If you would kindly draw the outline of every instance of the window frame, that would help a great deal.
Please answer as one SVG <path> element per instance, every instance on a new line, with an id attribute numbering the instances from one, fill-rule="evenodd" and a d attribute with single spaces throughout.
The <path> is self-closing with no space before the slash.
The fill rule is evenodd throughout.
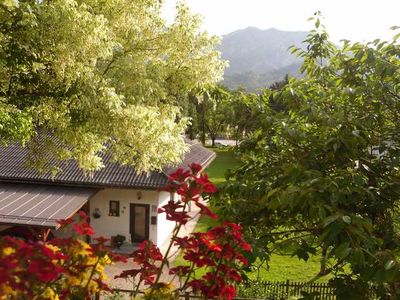
<path id="1" fill-rule="evenodd" d="M 120 201 L 116 200 L 109 200 L 109 216 L 118 217 L 120 216 Z M 115 203 L 115 208 L 114 210 L 113 205 Z"/>

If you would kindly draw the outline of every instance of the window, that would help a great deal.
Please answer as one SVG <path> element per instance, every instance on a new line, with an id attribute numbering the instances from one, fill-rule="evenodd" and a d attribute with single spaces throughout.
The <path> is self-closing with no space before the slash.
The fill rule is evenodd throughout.
<path id="1" fill-rule="evenodd" d="M 120 201 L 116 201 L 112 200 L 109 203 L 109 216 L 120 216 Z"/>

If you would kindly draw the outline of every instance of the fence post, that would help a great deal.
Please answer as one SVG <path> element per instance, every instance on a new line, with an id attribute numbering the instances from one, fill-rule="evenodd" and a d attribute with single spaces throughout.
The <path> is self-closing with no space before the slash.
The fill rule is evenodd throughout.
<path id="1" fill-rule="evenodd" d="M 289 299 L 289 280 L 287 280 L 286 283 L 286 299 Z"/>
<path id="2" fill-rule="evenodd" d="M 185 292 L 184 299 L 186 300 L 190 300 L 190 293 L 189 292 Z"/>
<path id="3" fill-rule="evenodd" d="M 99 300 L 100 298 L 100 292 L 96 292 L 95 295 L 94 300 Z"/>

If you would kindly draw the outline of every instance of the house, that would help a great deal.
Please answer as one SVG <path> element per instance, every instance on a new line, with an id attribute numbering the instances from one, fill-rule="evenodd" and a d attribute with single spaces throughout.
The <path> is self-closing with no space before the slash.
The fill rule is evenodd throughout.
<path id="1" fill-rule="evenodd" d="M 128 242 L 138 242 L 149 239 L 159 246 L 167 239 L 173 228 L 174 224 L 166 219 L 164 214 L 157 214 L 157 209 L 167 203 L 173 195 L 160 190 L 167 182 L 167 175 L 179 167 L 186 167 L 194 162 L 198 163 L 205 169 L 215 157 L 215 153 L 192 141 L 187 141 L 189 148 L 180 165 L 173 168 L 165 168 L 164 172 L 152 172 L 148 174 L 138 174 L 132 167 L 112 162 L 109 153 L 103 156 L 104 168 L 87 177 L 74 160 L 61 162 L 49 160 L 50 164 L 58 165 L 63 170 L 55 176 L 48 173 L 41 173 L 35 169 L 26 166 L 26 159 L 29 151 L 17 144 L 4 147 L 0 147 L 0 231 L 12 226 L 22 226 L 16 228 L 23 228 L 29 226 L 41 239 L 46 240 L 49 234 L 60 236 L 66 233 L 56 230 L 60 227 L 56 220 L 72 217 L 80 210 L 86 211 L 90 217 L 90 223 L 98 236 L 110 237 L 123 234 Z"/>

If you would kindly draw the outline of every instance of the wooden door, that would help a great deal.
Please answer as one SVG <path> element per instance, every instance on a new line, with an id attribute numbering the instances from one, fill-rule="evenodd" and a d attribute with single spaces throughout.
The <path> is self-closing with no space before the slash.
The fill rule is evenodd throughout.
<path id="1" fill-rule="evenodd" d="M 130 231 L 131 237 L 133 242 L 141 242 L 149 239 L 149 220 L 150 212 L 149 205 L 141 204 L 130 204 Z"/>

